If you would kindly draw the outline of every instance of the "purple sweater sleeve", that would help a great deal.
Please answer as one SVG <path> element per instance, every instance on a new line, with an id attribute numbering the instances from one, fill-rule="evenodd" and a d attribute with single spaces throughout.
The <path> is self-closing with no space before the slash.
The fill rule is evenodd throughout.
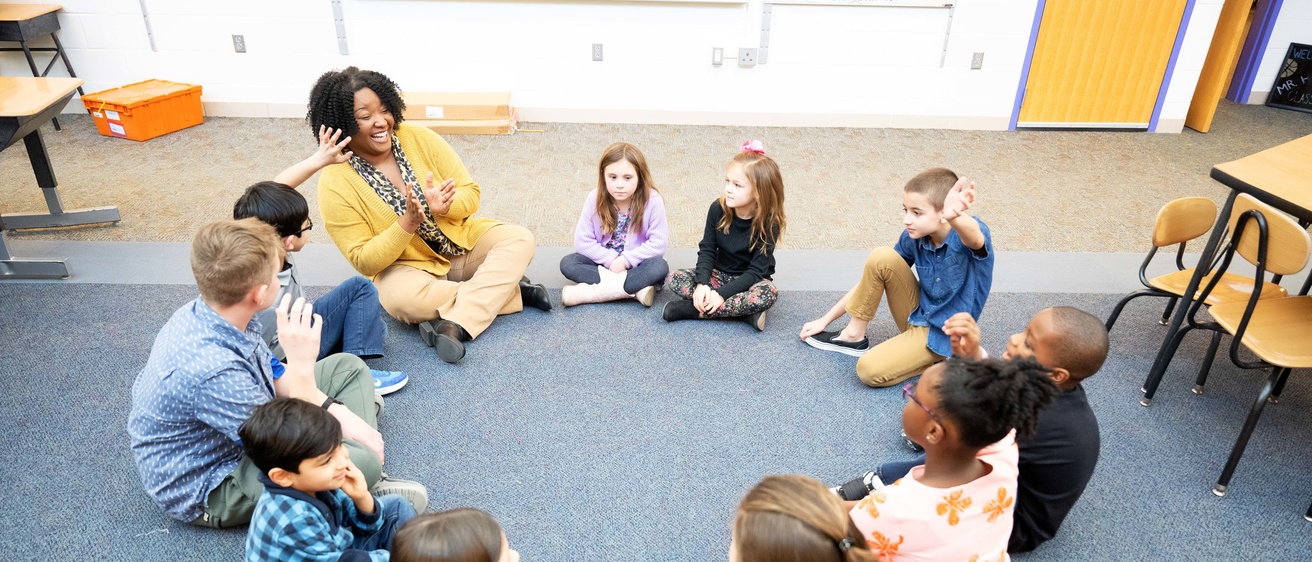
<path id="1" fill-rule="evenodd" d="M 623 256 L 631 267 L 635 267 L 647 259 L 663 256 L 667 249 L 668 237 L 668 230 L 665 210 L 662 199 L 658 192 L 651 191 L 644 213 L 642 230 L 630 239 L 646 239 L 639 245 L 631 248 L 627 242 Z"/>
<path id="2" fill-rule="evenodd" d="M 607 241 L 601 231 L 600 220 L 596 212 L 596 191 L 592 190 L 586 198 L 576 229 L 574 239 L 576 252 L 600 265 L 608 267 L 620 254 L 602 245 Z"/>

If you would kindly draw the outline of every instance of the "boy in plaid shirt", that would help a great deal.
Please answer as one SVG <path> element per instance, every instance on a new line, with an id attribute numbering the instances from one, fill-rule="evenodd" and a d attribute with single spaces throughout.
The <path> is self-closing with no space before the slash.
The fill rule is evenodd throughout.
<path id="1" fill-rule="evenodd" d="M 289 562 L 316 561 L 388 561 L 392 537 L 401 524 L 417 515 L 410 502 L 400 496 L 390 495 L 379 498 L 372 495 L 361 472 L 351 461 L 344 446 L 339 422 L 324 410 L 302 400 L 276 398 L 256 409 L 239 430 L 244 452 L 264 474 L 260 477 L 265 487 L 253 514 L 246 544 L 246 561 L 279 560 Z"/>

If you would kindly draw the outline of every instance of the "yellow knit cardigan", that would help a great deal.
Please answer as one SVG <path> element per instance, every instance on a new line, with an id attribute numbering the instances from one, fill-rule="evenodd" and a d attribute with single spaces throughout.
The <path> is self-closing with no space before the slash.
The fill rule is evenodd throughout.
<path id="1" fill-rule="evenodd" d="M 444 277 L 451 267 L 447 257 L 435 253 L 418 235 L 405 232 L 399 225 L 399 216 L 347 162 L 326 167 L 319 176 L 318 191 L 320 210 L 327 231 L 341 252 L 358 272 L 373 279 L 389 266 L 396 264 L 411 266 Z M 424 182 L 428 173 L 433 171 L 435 185 L 454 177 L 456 192 L 448 214 L 435 219 L 440 230 L 459 247 L 472 248 L 486 231 L 501 223 L 492 219 L 471 217 L 480 206 L 481 188 L 472 179 L 458 156 L 446 141 L 427 128 L 401 122 L 395 133 L 418 182 Z"/>

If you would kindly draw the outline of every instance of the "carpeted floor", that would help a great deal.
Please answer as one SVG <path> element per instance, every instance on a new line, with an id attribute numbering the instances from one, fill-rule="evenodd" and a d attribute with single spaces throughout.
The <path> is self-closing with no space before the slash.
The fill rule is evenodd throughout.
<path id="1" fill-rule="evenodd" d="M 1196 194 L 1221 200 L 1228 192 L 1206 175 L 1214 164 L 1233 160 L 1312 132 L 1312 114 L 1222 101 L 1211 133 L 1156 134 L 1089 132 L 1038 132 L 548 124 L 525 125 L 545 132 L 498 136 L 451 136 L 447 138 L 484 190 L 480 214 L 531 228 L 541 246 L 569 246 L 585 192 L 596 187 L 595 163 L 610 142 L 625 140 L 642 148 L 666 201 L 673 247 L 694 247 L 704 224 L 706 206 L 722 189 L 723 167 L 744 139 L 760 139 L 782 168 L 786 185 L 789 228 L 781 247 L 799 249 L 862 249 L 891 242 L 899 231 L 901 188 L 911 176 L 930 167 L 945 166 L 977 180 L 981 197 L 975 212 L 989 223 L 1001 251 L 1142 252 L 1157 209 L 1168 200 Z M 210 118 L 203 125 L 141 143 L 98 135 L 88 115 L 62 117 L 65 132 L 44 131 L 66 207 L 117 205 L 124 219 L 119 225 L 12 234 L 13 238 L 186 242 L 201 224 L 230 215 L 232 202 L 251 183 L 272 178 L 278 171 L 310 154 L 315 145 L 303 120 Z M 46 208 L 23 149 L 14 145 L 0 155 L 0 213 L 33 212 Z M 320 224 L 313 179 L 304 188 L 316 222 Z M 326 232 L 316 228 L 311 242 L 329 243 Z"/>
<path id="2" fill-rule="evenodd" d="M 658 311 L 631 302 L 516 314 L 502 319 L 478 340 L 458 367 L 439 363 L 412 328 L 392 323 L 385 357 L 373 366 L 410 369 L 411 385 L 388 398 L 382 425 L 390 473 L 428 484 L 434 510 L 472 504 L 496 514 L 526 561 L 724 561 L 730 520 L 740 496 L 764 474 L 802 472 L 833 483 L 862 472 L 881 460 L 908 458 L 896 440 L 903 402 L 898 389 L 866 389 L 853 377 L 853 358 L 809 349 L 795 338 L 797 328 L 831 304 L 837 293 L 784 291 L 763 334 L 737 322 L 662 323 Z M 0 283 L 0 361 L 8 373 L 0 384 L 0 445 L 6 452 L 0 475 L 0 553 L 11 560 L 236 560 L 242 555 L 244 529 L 222 532 L 194 529 L 167 519 L 143 493 L 123 429 L 130 404 L 129 388 L 159 327 L 173 310 L 194 296 L 193 287 L 150 285 L 45 285 Z M 1176 362 L 1151 409 L 1137 406 L 1138 388 L 1161 338 L 1157 305 L 1141 301 L 1125 313 L 1113 334 L 1113 357 L 1086 385 L 1104 435 L 1102 455 L 1095 478 L 1056 539 L 1018 560 L 1293 560 L 1307 557 L 1308 524 L 1300 517 L 1312 498 L 1312 426 L 1307 423 L 1310 387 L 1304 372 L 1295 372 L 1279 406 L 1269 407 L 1225 499 L 1209 492 L 1264 375 L 1217 363 L 1207 395 L 1190 395 L 1195 359 Z M 986 347 L 995 351 L 1041 307 L 1067 303 L 1105 316 L 1116 295 L 994 294 L 983 316 Z M 1200 357 L 1203 338 L 1190 338 L 1180 357 Z M 876 319 L 871 336 L 891 335 L 891 322 Z"/>

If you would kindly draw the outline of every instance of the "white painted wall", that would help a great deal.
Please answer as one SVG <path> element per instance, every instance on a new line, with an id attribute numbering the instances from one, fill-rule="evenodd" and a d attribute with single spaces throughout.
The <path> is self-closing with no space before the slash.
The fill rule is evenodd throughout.
<path id="1" fill-rule="evenodd" d="M 1312 0 L 1284 0 L 1264 54 L 1249 97 L 1249 104 L 1261 104 L 1265 103 L 1280 67 L 1291 43 L 1312 44 Z"/>
<path id="2" fill-rule="evenodd" d="M 338 54 L 331 0 L 232 0 L 221 2 L 146 0 L 157 51 L 151 51 L 138 0 L 63 0 L 60 36 L 88 93 L 155 77 L 203 85 L 207 115 L 302 117 L 309 87 L 321 72 L 352 65 L 383 71 L 408 90 L 510 91 L 524 121 L 544 121 L 1005 129 L 1009 123 L 1038 0 L 957 0 L 944 57 L 948 9 L 774 5 L 767 64 L 742 69 L 730 58 L 720 67 L 710 65 L 711 47 L 722 46 L 731 58 L 739 47 L 758 47 L 762 0 L 735 3 L 560 0 L 342 0 L 350 55 Z M 1198 0 L 1163 110 L 1159 130 L 1179 132 L 1219 13 L 1221 0 Z M 0 73 L 27 74 L 21 54 L 0 54 Z M 230 35 L 244 34 L 249 52 L 234 54 Z M 604 43 L 604 62 L 591 62 L 590 44 Z M 969 70 L 972 52 L 985 52 L 983 70 Z M 67 111 L 82 111 L 76 100 Z"/>

